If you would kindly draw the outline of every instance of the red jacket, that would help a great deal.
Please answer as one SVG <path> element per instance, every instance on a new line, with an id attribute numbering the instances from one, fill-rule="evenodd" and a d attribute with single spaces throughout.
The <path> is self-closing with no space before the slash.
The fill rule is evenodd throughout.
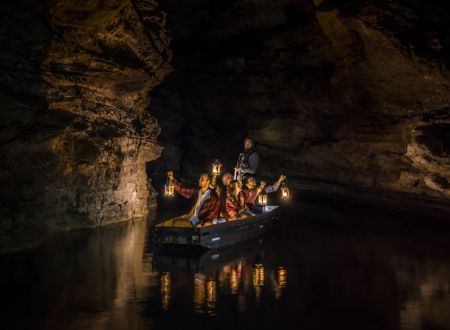
<path id="1" fill-rule="evenodd" d="M 238 200 L 234 199 L 229 196 L 226 199 L 226 206 L 225 204 L 227 214 L 229 219 L 235 218 L 239 213 L 240 212 L 245 209 L 245 203 L 244 194 L 241 192 L 238 197 Z"/>
<path id="2" fill-rule="evenodd" d="M 199 212 L 198 217 L 200 221 L 200 225 L 203 226 L 205 222 L 210 221 L 220 216 L 220 211 L 221 207 L 220 202 L 220 198 L 214 190 L 211 190 L 210 196 L 205 200 Z M 182 186 L 181 183 L 174 179 L 173 178 L 173 182 L 175 191 L 185 198 L 188 199 L 194 199 L 194 201 L 197 201 L 199 194 L 199 188 L 187 188 Z M 193 214 L 194 210 L 192 208 L 189 214 Z"/>
<path id="3" fill-rule="evenodd" d="M 253 207 L 258 196 L 258 192 L 256 187 L 252 189 L 251 190 L 245 187 L 242 191 L 245 199 L 245 203 L 249 208 Z"/>

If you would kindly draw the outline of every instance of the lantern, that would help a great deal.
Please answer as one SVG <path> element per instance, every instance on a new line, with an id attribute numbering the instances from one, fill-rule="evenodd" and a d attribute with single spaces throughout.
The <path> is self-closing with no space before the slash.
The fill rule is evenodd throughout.
<path id="1" fill-rule="evenodd" d="M 284 198 L 288 198 L 290 193 L 289 190 L 288 186 L 283 181 L 283 184 L 281 186 L 281 197 Z"/>
<path id="2" fill-rule="evenodd" d="M 221 168 L 222 164 L 218 159 L 214 159 L 216 160 L 212 163 L 212 174 L 217 176 L 220 175 L 221 172 Z"/>
<path id="3" fill-rule="evenodd" d="M 258 204 L 263 206 L 267 205 L 267 203 L 268 195 L 265 193 L 263 192 L 258 195 Z"/>
<path id="4" fill-rule="evenodd" d="M 278 286 L 281 288 L 285 288 L 287 284 L 287 280 L 286 269 L 283 267 L 279 267 L 278 272 Z"/>
<path id="5" fill-rule="evenodd" d="M 164 196 L 169 197 L 173 197 L 174 195 L 174 189 L 175 187 L 172 182 L 170 182 L 165 185 L 164 186 Z"/>

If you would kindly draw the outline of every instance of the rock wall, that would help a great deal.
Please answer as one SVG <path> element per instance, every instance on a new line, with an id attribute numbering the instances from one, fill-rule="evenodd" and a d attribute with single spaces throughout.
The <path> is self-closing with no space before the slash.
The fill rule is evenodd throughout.
<path id="1" fill-rule="evenodd" d="M 258 143 L 262 161 L 260 174 L 273 178 L 282 171 L 301 188 L 322 191 L 332 190 L 339 194 L 353 188 L 350 198 L 358 198 L 361 192 L 406 199 L 411 197 L 444 204 L 450 199 L 450 158 L 449 154 L 450 110 L 450 79 L 448 69 L 450 62 L 450 11 L 448 3 L 404 0 L 393 1 L 299 0 L 193 1 L 182 5 L 175 0 L 161 2 L 169 16 L 169 27 L 173 30 L 174 72 L 162 85 L 153 91 L 154 101 L 152 108 L 162 127 L 161 142 L 168 147 L 152 170 L 161 173 L 168 167 L 173 167 L 187 177 L 194 177 L 215 157 L 223 159 L 229 171 L 233 166 L 245 135 L 253 136 Z"/>
<path id="2" fill-rule="evenodd" d="M 150 207 L 154 206 L 155 194 L 148 182 L 145 167 L 146 163 L 158 157 L 162 149 L 156 141 L 159 129 L 156 119 L 149 114 L 149 93 L 170 71 L 171 52 L 165 24 L 166 15 L 154 0 L 87 1 L 64 0 L 48 1 L 20 0 L 10 4 L 2 4 L 1 38 L 4 46 L 0 52 L 2 78 L 0 97 L 2 101 L 0 136 L 0 180 L 1 188 L 0 251 L 35 243 L 50 234 L 64 229 L 85 226 L 96 226 L 146 215 Z"/>

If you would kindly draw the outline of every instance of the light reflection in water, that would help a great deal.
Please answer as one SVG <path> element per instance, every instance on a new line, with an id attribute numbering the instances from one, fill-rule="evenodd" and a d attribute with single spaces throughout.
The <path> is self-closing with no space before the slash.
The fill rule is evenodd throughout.
<path id="1" fill-rule="evenodd" d="M 17 255 L 0 257 L 2 304 L 0 329 L 93 329 L 97 330 L 152 329 L 156 330 L 186 328 L 230 329 L 230 323 L 222 321 L 231 318 L 244 324 L 247 320 L 258 329 L 288 328 L 286 324 L 301 323 L 306 328 L 323 329 L 340 328 L 355 329 L 450 329 L 450 246 L 449 233 L 423 233 L 405 237 L 383 232 L 379 234 L 328 230 L 301 228 L 296 232 L 290 229 L 279 238 L 260 246 L 245 248 L 218 257 L 214 254 L 195 258 L 164 259 L 148 245 L 147 225 L 142 221 L 88 231 L 75 231 L 49 242 L 35 251 Z M 219 316 L 205 323 L 205 317 L 215 314 Z M 295 244 L 295 253 L 283 253 Z M 260 290 L 258 303 L 255 298 L 256 289 Z M 169 313 L 162 313 L 162 309 L 169 309 Z"/>
<path id="2" fill-rule="evenodd" d="M 193 293 L 194 313 L 199 314 L 205 313 L 212 315 L 216 315 L 216 308 L 218 292 L 218 286 L 226 294 L 237 295 L 237 310 L 242 313 L 246 308 L 246 296 L 252 288 L 256 295 L 257 302 L 261 301 L 262 288 L 265 284 L 265 268 L 263 264 L 248 265 L 248 268 L 244 267 L 244 261 L 240 260 L 239 261 L 219 267 L 217 272 L 208 276 L 202 273 L 195 273 L 193 280 L 194 288 Z M 272 275 L 276 273 L 273 283 L 269 286 L 277 300 L 281 298 L 283 289 L 285 289 L 287 284 L 287 272 L 285 268 L 280 266 L 276 271 L 271 271 Z M 168 308 L 168 301 L 170 294 L 165 291 L 170 290 L 170 286 L 165 288 L 161 287 L 162 298 L 166 297 L 166 301 L 162 300 L 162 305 L 164 309 Z M 245 284 L 246 279 L 250 281 L 250 286 Z M 166 282 L 161 279 L 161 286 Z M 245 276 L 247 272 L 249 276 Z M 165 292 L 166 296 L 162 293 Z"/>
<path id="3" fill-rule="evenodd" d="M 216 302 L 217 298 L 217 294 L 216 281 L 213 279 L 209 279 L 206 284 L 207 290 L 206 304 L 207 308 L 208 314 L 213 315 L 215 315 Z"/>
<path id="4" fill-rule="evenodd" d="M 287 275 L 286 270 L 284 267 L 280 266 L 277 272 L 277 281 L 274 289 L 275 299 L 278 300 L 281 298 L 283 290 L 286 288 L 287 282 Z"/>
<path id="5" fill-rule="evenodd" d="M 194 277 L 194 295 L 193 299 L 194 301 L 194 312 L 197 313 L 204 313 L 204 309 L 206 298 L 206 290 L 205 275 L 204 275 L 200 273 L 196 273 Z"/>
<path id="6" fill-rule="evenodd" d="M 170 272 L 163 272 L 161 276 L 160 282 L 161 292 L 161 305 L 163 310 L 168 310 L 169 306 L 170 298 L 171 280 L 170 276 Z"/>
<path id="7" fill-rule="evenodd" d="M 239 287 L 240 275 L 237 271 L 233 269 L 231 273 L 230 282 L 230 288 L 231 294 L 235 295 L 236 293 L 237 295 Z"/>
<path id="8" fill-rule="evenodd" d="M 415 294 L 411 294 L 401 306 L 400 315 L 400 325 L 402 330 L 414 330 L 423 329 L 425 324 L 431 320 L 437 325 L 436 328 L 447 328 L 450 320 L 450 315 L 448 312 L 448 305 L 449 299 L 445 297 L 450 291 L 450 285 L 447 273 L 438 269 L 434 269 L 434 274 L 421 277 L 415 279 L 416 284 L 411 292 Z M 405 272 L 402 276 L 413 276 Z M 411 281 L 405 281 L 407 284 Z"/>
<path id="9" fill-rule="evenodd" d="M 264 266 L 261 264 L 256 264 L 253 269 L 253 286 L 255 290 L 255 294 L 257 302 L 260 302 L 262 290 L 261 287 L 264 286 Z"/>

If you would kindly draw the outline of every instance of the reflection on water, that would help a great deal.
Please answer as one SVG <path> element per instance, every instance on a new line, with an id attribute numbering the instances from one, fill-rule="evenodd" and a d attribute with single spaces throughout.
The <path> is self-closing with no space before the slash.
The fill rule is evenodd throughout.
<path id="1" fill-rule="evenodd" d="M 281 298 L 283 290 L 286 288 L 287 284 L 287 273 L 285 268 L 280 266 L 277 272 L 277 281 L 275 287 L 275 299 L 278 300 Z"/>
<path id="2" fill-rule="evenodd" d="M 161 304 L 162 309 L 166 311 L 170 309 L 169 301 L 171 293 L 170 290 L 171 272 L 162 271 L 170 268 L 174 274 L 174 278 L 182 282 L 188 277 L 192 277 L 193 287 L 192 297 L 193 305 L 193 312 L 196 314 L 207 314 L 212 316 L 216 315 L 216 307 L 218 296 L 218 287 L 223 295 L 238 296 L 238 312 L 244 312 L 246 308 L 245 301 L 246 296 L 255 295 L 257 303 L 261 302 L 262 287 L 265 285 L 265 269 L 262 263 L 253 264 L 254 257 L 241 257 L 236 253 L 237 259 L 230 261 L 229 255 L 222 261 L 220 254 L 214 253 L 215 254 L 207 253 L 202 257 L 193 257 L 191 261 L 189 257 L 166 256 L 156 256 L 156 262 L 154 263 L 155 271 L 161 270 L 160 275 Z M 282 291 L 287 286 L 287 280 L 286 269 L 280 266 L 277 270 L 273 269 L 269 271 L 273 279 L 267 289 L 273 294 L 274 299 L 281 299 Z M 186 269 L 186 264 L 193 265 L 196 261 L 200 262 L 197 266 L 190 269 Z M 261 245 L 254 245 L 256 251 L 261 250 Z M 195 272 L 199 269 L 203 269 L 205 273 Z M 241 249 L 234 252 L 242 254 Z M 185 287 L 181 286 L 184 292 Z M 212 259 L 207 257 L 211 255 Z M 213 264 L 209 263 L 213 260 Z"/>
<path id="3" fill-rule="evenodd" d="M 264 240 L 237 247 L 194 255 L 185 253 L 175 256 L 152 249 L 148 233 L 148 223 L 144 221 L 86 231 L 76 231 L 63 235 L 34 251 L 0 257 L 1 329 L 175 329 L 181 327 L 185 329 L 282 329 L 450 329 L 450 254 L 449 231 L 411 231 L 406 234 L 402 230 L 361 228 L 355 229 L 343 222 L 362 216 L 333 208 L 328 210 L 321 204 L 304 209 L 300 208 L 284 215 L 281 229 Z M 338 226 L 303 224 L 297 219 L 327 216 L 344 219 Z"/>
<path id="4" fill-rule="evenodd" d="M 216 281 L 213 279 L 209 279 L 206 284 L 207 290 L 206 302 L 207 310 L 208 314 L 213 315 L 215 315 L 216 299 Z"/>
<path id="5" fill-rule="evenodd" d="M 255 291 L 256 299 L 257 302 L 260 302 L 261 296 L 261 291 L 262 291 L 261 287 L 264 286 L 264 268 L 262 264 L 256 264 L 253 269 L 253 286 Z"/>
<path id="6" fill-rule="evenodd" d="M 160 283 L 161 297 L 161 305 L 163 310 L 168 310 L 169 306 L 170 296 L 170 272 L 163 272 L 161 275 Z"/>
<path id="7" fill-rule="evenodd" d="M 195 313 L 201 313 L 205 312 L 204 305 L 205 307 L 206 297 L 206 292 L 205 275 L 198 273 L 196 273 L 194 279 L 194 299 Z"/>

